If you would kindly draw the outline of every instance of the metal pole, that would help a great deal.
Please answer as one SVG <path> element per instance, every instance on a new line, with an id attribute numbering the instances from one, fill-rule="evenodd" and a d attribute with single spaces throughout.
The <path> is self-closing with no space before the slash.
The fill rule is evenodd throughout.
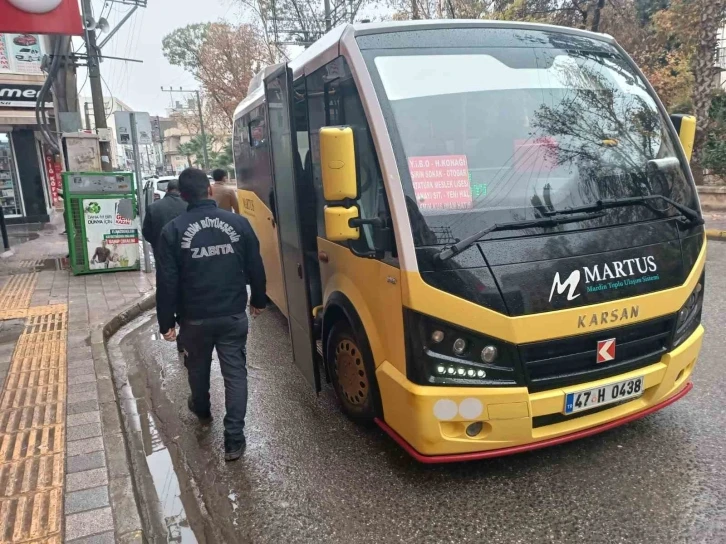
<path id="1" fill-rule="evenodd" d="M 5 251 L 9 251 L 10 247 L 7 230 L 5 218 L 4 213 L 2 206 L 0 206 L 0 229 L 2 236 L 3 243 Z"/>
<path id="2" fill-rule="evenodd" d="M 204 166 L 206 171 L 210 170 L 209 169 L 209 163 L 207 147 L 207 142 L 204 124 L 202 112 L 202 105 L 199 92 L 197 89 L 196 93 L 200 125 L 202 140 L 203 150 Z"/>
<path id="3" fill-rule="evenodd" d="M 88 75 L 92 96 L 96 134 L 99 129 L 104 129 L 108 128 L 106 118 L 100 70 L 100 51 L 96 43 L 96 33 L 94 29 L 87 29 L 84 36 L 86 44 L 87 54 Z M 101 166 L 103 171 L 112 171 L 111 152 L 111 141 L 104 142 L 99 142 L 101 155 Z M 89 19 L 93 15 L 91 0 L 83 0 L 82 5 L 83 9 L 84 25 L 87 25 Z"/>
<path id="4" fill-rule="evenodd" d="M 325 18 L 326 32 L 330 31 L 332 27 L 331 15 L 331 11 L 330 0 L 325 0 L 324 4 L 325 14 Z"/>
<path id="5" fill-rule="evenodd" d="M 137 200 L 139 211 L 139 220 L 142 225 L 146 212 L 146 202 L 144 198 L 142 185 L 143 183 L 141 169 L 141 164 L 137 131 L 137 127 L 135 113 L 131 111 L 130 116 L 132 149 L 135 165 L 136 186 L 137 194 Z M 149 246 L 146 240 L 141 237 L 145 262 L 144 272 L 151 273 L 151 263 Z"/>
<path id="6" fill-rule="evenodd" d="M 91 129 L 91 123 L 90 119 L 89 106 L 88 102 L 84 102 L 84 109 L 85 117 L 86 129 L 90 131 Z"/>

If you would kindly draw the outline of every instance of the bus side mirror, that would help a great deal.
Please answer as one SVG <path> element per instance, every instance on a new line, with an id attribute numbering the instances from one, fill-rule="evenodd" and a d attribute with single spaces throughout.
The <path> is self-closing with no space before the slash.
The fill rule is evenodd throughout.
<path id="1" fill-rule="evenodd" d="M 678 114 L 671 114 L 670 118 L 677 132 L 688 161 L 690 162 L 694 145 L 696 130 L 696 117 L 688 115 Z"/>
<path id="2" fill-rule="evenodd" d="M 358 227 L 351 227 L 350 221 L 359 218 L 359 209 L 355 206 L 347 208 L 341 206 L 326 206 L 324 210 L 325 230 L 327 239 L 334 242 L 340 242 L 358 240 L 360 236 L 360 231 Z"/>
<path id="3" fill-rule="evenodd" d="M 320 149 L 323 189 L 325 201 L 339 202 L 348 199 L 355 200 L 359 199 L 359 189 L 357 181 L 353 130 L 349 127 L 323 127 L 320 131 Z"/>

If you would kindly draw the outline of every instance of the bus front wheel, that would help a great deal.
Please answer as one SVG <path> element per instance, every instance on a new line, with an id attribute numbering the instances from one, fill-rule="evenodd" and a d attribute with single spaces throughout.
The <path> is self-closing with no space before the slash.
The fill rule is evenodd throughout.
<path id="1" fill-rule="evenodd" d="M 379 417 L 380 407 L 380 398 L 374 372 L 374 367 L 367 344 L 367 338 L 359 339 L 346 321 L 339 321 L 332 328 L 328 337 L 327 348 L 327 358 L 333 385 L 337 396 L 342 406 L 343 411 L 349 418 L 358 423 L 367 424 L 372 424 L 375 417 Z"/>

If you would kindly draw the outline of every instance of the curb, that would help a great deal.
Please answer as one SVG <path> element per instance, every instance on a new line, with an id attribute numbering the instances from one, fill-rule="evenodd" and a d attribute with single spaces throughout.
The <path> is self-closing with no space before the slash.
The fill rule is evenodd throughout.
<path id="1" fill-rule="evenodd" d="M 90 336 L 92 355 L 96 371 L 99 396 L 99 403 L 104 403 L 109 407 L 102 410 L 102 425 L 104 442 L 108 461 L 109 493 L 117 542 L 124 544 L 149 542 L 155 540 L 148 537 L 155 531 L 145 531 L 143 527 L 150 527 L 148 512 L 142 507 L 143 503 L 135 475 L 131 470 L 135 465 L 128 442 L 128 436 L 125 427 L 121 422 L 123 396 L 117 396 L 117 390 L 121 391 L 116 374 L 109 358 L 107 342 L 110 337 L 125 325 L 146 311 L 154 307 L 156 303 L 154 290 L 128 305 L 106 322 L 92 327 Z"/>
<path id="2" fill-rule="evenodd" d="M 714 229 L 705 229 L 707 239 L 712 240 L 717 240 L 726 241 L 726 231 L 722 230 Z"/>

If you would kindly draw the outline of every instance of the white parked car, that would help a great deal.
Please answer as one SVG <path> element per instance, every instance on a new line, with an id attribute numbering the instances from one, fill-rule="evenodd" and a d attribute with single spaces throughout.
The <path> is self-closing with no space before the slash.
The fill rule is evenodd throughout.
<path id="1" fill-rule="evenodd" d="M 153 189 L 153 196 L 152 200 L 156 201 L 164 197 L 166 193 L 167 187 L 168 182 L 172 180 L 178 180 L 178 176 L 164 176 L 160 177 L 156 177 L 150 178 L 145 181 L 145 190 Z"/>

